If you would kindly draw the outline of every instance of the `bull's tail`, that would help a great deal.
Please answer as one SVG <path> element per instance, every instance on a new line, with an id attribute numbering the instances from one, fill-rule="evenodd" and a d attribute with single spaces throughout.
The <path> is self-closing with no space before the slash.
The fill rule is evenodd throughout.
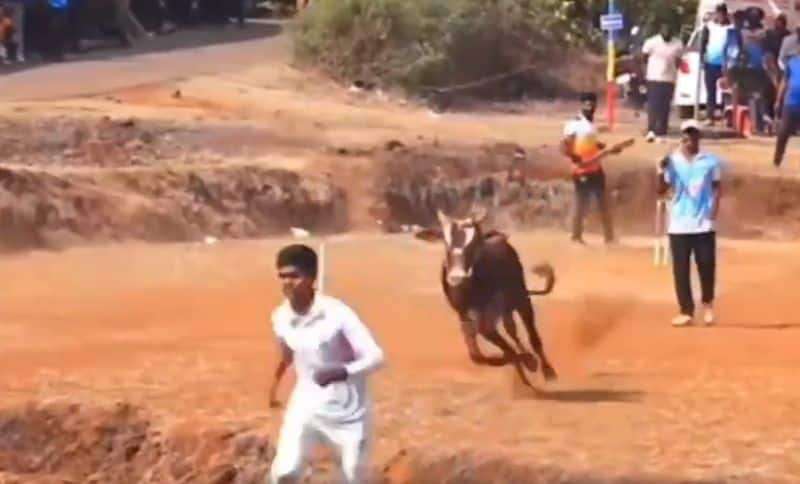
<path id="1" fill-rule="evenodd" d="M 545 263 L 533 267 L 532 269 L 533 273 L 545 279 L 545 285 L 544 289 L 538 290 L 528 290 L 528 295 L 545 295 L 550 293 L 553 289 L 556 281 L 555 272 L 551 265 Z"/>

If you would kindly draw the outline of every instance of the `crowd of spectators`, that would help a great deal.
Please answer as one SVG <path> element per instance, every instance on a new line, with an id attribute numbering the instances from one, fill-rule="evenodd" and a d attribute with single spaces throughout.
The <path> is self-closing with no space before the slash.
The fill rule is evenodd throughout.
<path id="1" fill-rule="evenodd" d="M 91 40 L 113 39 L 122 46 L 129 47 L 147 36 L 168 34 L 177 28 L 202 23 L 228 23 L 232 17 L 243 27 L 248 0 L 0 0 L 0 58 L 4 63 L 21 62 L 34 56 L 47 60 L 62 60 L 66 54 L 82 52 Z"/>

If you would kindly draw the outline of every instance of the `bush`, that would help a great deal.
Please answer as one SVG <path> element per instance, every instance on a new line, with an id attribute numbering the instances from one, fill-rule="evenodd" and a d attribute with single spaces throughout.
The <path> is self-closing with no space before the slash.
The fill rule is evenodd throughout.
<path id="1" fill-rule="evenodd" d="M 601 48 L 602 34 L 595 28 L 602 3 L 590 0 L 318 0 L 300 14 L 295 32 L 295 53 L 299 60 L 316 64 L 338 79 L 357 79 L 401 86 L 414 94 L 436 87 L 457 84 L 499 74 L 512 72 L 526 66 L 540 67 L 539 72 L 531 74 L 540 78 L 554 75 L 552 70 L 568 62 L 581 63 L 568 49 L 573 48 Z M 627 4 L 636 5 L 636 15 L 647 16 L 647 22 L 652 24 L 654 8 L 644 11 L 645 0 L 622 0 Z M 697 0 L 677 0 L 682 4 Z M 602 83 L 602 74 L 597 72 L 598 81 Z M 554 86 L 559 79 L 551 79 Z M 669 3 L 663 0 L 652 3 Z"/>
<path id="2" fill-rule="evenodd" d="M 491 2 L 479 0 L 318 0 L 300 15 L 295 36 L 296 55 L 302 60 L 315 62 L 338 78 L 379 80 L 403 86 L 412 91 L 440 85 L 470 81 L 480 77 L 511 71 L 527 64 L 543 64 L 557 58 L 567 44 L 565 40 L 550 34 L 555 17 L 539 8 L 541 0 L 498 0 Z"/>

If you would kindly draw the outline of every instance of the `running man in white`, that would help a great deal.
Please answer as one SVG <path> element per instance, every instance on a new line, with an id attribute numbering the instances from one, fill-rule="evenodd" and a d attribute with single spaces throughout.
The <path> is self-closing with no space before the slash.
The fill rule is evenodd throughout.
<path id="1" fill-rule="evenodd" d="M 343 482 L 350 484 L 366 482 L 371 432 L 371 406 L 367 388 L 367 375 L 384 363 L 384 354 L 356 313 L 344 303 L 334 298 L 317 293 L 315 287 L 318 265 L 316 252 L 304 245 L 290 245 L 278 252 L 276 264 L 286 301 L 275 310 L 272 316 L 273 328 L 278 339 L 282 357 L 278 364 L 270 391 L 270 405 L 274 408 L 280 405 L 276 398 L 277 388 L 286 369 L 294 362 L 297 380 L 287 406 L 268 483 L 277 484 L 300 481 L 308 452 L 317 444 L 328 444 L 338 451 Z"/>

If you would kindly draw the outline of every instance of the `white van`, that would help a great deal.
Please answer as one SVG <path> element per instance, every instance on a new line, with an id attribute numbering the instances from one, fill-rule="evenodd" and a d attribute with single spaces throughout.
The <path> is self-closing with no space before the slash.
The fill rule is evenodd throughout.
<path id="1" fill-rule="evenodd" d="M 696 17 L 695 27 L 689 40 L 679 68 L 674 98 L 674 105 L 678 107 L 679 116 L 684 119 L 692 117 L 694 113 L 695 97 L 699 93 L 699 104 L 702 109 L 706 101 L 706 91 L 704 83 L 701 78 L 698 89 L 698 78 L 700 74 L 700 44 L 702 27 L 705 19 L 712 15 L 717 5 L 725 3 L 731 16 L 735 11 L 752 7 L 759 7 L 766 13 L 765 26 L 770 27 L 774 19 L 778 14 L 783 13 L 787 16 L 788 24 L 790 30 L 794 29 L 800 17 L 800 1 L 796 0 L 727 0 L 723 2 L 719 0 L 700 0 Z M 720 106 L 722 93 L 718 91 L 717 102 Z"/>

